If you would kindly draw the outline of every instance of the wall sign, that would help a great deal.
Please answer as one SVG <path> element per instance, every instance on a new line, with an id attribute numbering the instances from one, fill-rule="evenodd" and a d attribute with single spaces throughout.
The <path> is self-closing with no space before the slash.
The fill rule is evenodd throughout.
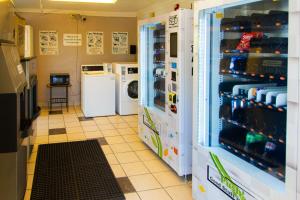
<path id="1" fill-rule="evenodd" d="M 39 34 L 39 39 L 40 55 L 57 55 L 58 53 L 58 35 L 57 31 L 40 31 Z"/>
<path id="2" fill-rule="evenodd" d="M 24 73 L 23 68 L 23 67 L 20 63 L 17 67 L 18 73 L 20 74 Z"/>
<path id="3" fill-rule="evenodd" d="M 82 34 L 63 34 L 63 45 L 66 46 L 82 46 Z"/>
<path id="4" fill-rule="evenodd" d="M 113 32 L 112 35 L 112 54 L 128 54 L 128 32 Z"/>
<path id="5" fill-rule="evenodd" d="M 172 15 L 174 16 L 169 16 L 169 28 L 171 28 L 178 27 L 179 21 L 178 20 L 178 16 L 176 15 Z"/>
<path id="6" fill-rule="evenodd" d="M 90 55 L 103 55 L 104 53 L 104 33 L 102 32 L 87 32 L 87 54 Z"/>

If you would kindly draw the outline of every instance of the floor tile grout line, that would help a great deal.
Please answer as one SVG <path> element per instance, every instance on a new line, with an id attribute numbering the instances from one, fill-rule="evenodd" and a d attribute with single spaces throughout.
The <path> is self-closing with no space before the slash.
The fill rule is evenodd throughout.
<path id="1" fill-rule="evenodd" d="M 171 195 L 170 195 L 166 189 L 167 188 L 163 188 L 163 189 L 170 198 L 170 199 L 174 200 Z"/>
<path id="2" fill-rule="evenodd" d="M 166 189 L 167 188 L 169 187 L 164 187 L 163 186 L 160 182 L 154 175 L 152 172 L 152 175 L 161 186 L 162 189 L 167 193 L 170 198 L 170 199 L 174 200 L 171 196 Z M 181 185 L 178 185 L 174 186 L 170 186 L 170 187 L 174 187 L 179 186 Z M 156 173 L 160 173 L 162 172 L 158 172 Z"/>
<path id="3" fill-rule="evenodd" d="M 167 194 L 170 198 L 171 199 L 173 199 L 167 191 L 166 188 L 168 187 L 163 187 L 163 186 L 160 182 L 154 175 L 154 173 L 161 173 L 165 171 L 159 172 L 151 172 L 149 169 L 150 173 L 159 184 L 161 186 L 161 190 L 162 188 Z M 170 168 L 169 170 L 171 171 L 172 169 L 168 166 L 168 168 Z M 145 162 L 144 160 L 143 163 Z M 145 190 L 148 191 L 150 190 Z M 153 151 L 152 153 L 154 153 Z M 151 152 L 151 149 L 150 150 Z"/>
<path id="4" fill-rule="evenodd" d="M 136 192 L 140 198 L 141 199 L 143 199 L 139 196 L 138 192 L 143 192 L 147 191 L 156 190 L 163 189 L 164 191 L 164 188 L 156 178 L 153 174 L 153 172 L 152 174 L 149 170 L 150 173 L 147 174 L 149 174 L 153 176 L 153 177 L 158 183 L 161 187 L 160 188 L 152 189 L 145 190 L 137 191 Z M 144 175 L 146 175 L 146 174 L 143 174 L 139 175 L 134 175 L 129 177 L 132 177 Z M 167 191 L 165 191 L 168 195 L 169 196 L 170 196 Z M 174 199 L 172 197 L 169 198 Z"/>
<path id="5" fill-rule="evenodd" d="M 169 194 L 168 192 L 163 189 L 165 188 L 157 188 L 155 189 L 145 190 L 141 191 L 137 191 L 137 193 L 142 192 L 152 191 L 159 190 L 164 190 L 162 191 L 166 192 L 166 194 L 171 198 L 169 199 L 174 200 Z M 139 199 L 142 199 L 139 194 L 137 195 L 141 198 Z"/>

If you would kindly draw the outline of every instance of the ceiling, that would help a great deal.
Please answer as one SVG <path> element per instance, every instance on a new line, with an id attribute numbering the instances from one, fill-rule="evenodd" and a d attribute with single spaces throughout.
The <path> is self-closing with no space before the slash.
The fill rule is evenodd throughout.
<path id="1" fill-rule="evenodd" d="M 136 12 L 139 10 L 151 5 L 152 4 L 160 1 L 162 0 L 119 0 L 114 4 L 110 4 L 88 3 L 81 3 L 59 2 L 55 2 L 47 0 L 14 0 L 16 8 L 19 10 L 36 10 L 41 8 L 41 7 L 46 10 L 71 10 L 82 11 L 105 12 Z"/>

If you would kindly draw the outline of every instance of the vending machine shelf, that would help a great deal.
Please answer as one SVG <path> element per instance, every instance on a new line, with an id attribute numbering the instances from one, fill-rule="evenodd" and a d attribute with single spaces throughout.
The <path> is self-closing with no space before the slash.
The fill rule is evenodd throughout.
<path id="1" fill-rule="evenodd" d="M 228 140 L 223 139 L 219 142 L 223 148 L 246 161 L 251 163 L 261 169 L 265 171 L 283 181 L 285 180 L 285 170 L 284 166 L 280 163 L 276 163 L 271 160 L 267 160 L 261 156 L 261 155 L 244 151 L 241 147 L 236 145 Z"/>
<path id="2" fill-rule="evenodd" d="M 266 74 L 250 73 L 234 70 L 236 71 L 230 70 L 221 70 L 220 75 L 225 75 L 240 76 L 242 78 L 251 78 L 261 80 L 279 81 L 285 81 L 287 80 L 286 73 L 285 75 L 279 74 Z"/>
<path id="3" fill-rule="evenodd" d="M 230 57 L 230 58 L 234 56 L 240 56 L 257 58 L 264 57 L 280 57 L 287 58 L 288 56 L 287 54 L 278 50 L 274 50 L 274 52 L 263 52 L 263 50 L 261 49 L 254 48 L 249 50 L 251 51 L 249 52 L 234 52 L 234 50 L 226 49 L 223 50 L 223 52 L 221 52 L 222 57 L 226 57 L 224 58 Z"/>
<path id="4" fill-rule="evenodd" d="M 276 105 L 261 103 L 263 102 L 257 102 L 254 100 L 250 100 L 242 96 L 234 96 L 230 93 L 228 93 L 220 92 L 220 96 L 227 98 L 231 100 L 239 100 L 244 101 L 254 107 L 258 107 L 266 109 L 268 109 L 280 112 L 285 112 L 287 111 L 287 107 L 286 106 L 278 107 L 274 106 Z"/>
<path id="5" fill-rule="evenodd" d="M 221 21 L 221 31 L 228 32 L 241 32 L 260 31 L 267 32 L 280 31 L 287 30 L 288 22 L 288 12 L 279 10 L 271 10 L 267 13 L 253 13 L 249 16 L 236 16 L 233 18 L 223 18 Z"/>
<path id="6" fill-rule="evenodd" d="M 220 62 L 219 69 L 220 73 L 229 74 L 242 75 L 255 78 L 265 78 L 274 79 L 282 77 L 283 81 L 287 75 L 287 66 L 288 62 L 286 57 L 257 57 L 237 56 L 233 56 L 231 57 L 223 57 Z"/>
<path id="7" fill-rule="evenodd" d="M 234 125 L 252 132 L 255 132 L 266 137 L 271 141 L 276 142 L 281 144 L 285 144 L 285 139 L 281 138 L 276 138 L 272 135 L 276 135 L 274 134 L 267 134 L 261 131 L 255 130 L 254 128 L 250 128 L 250 127 L 235 121 L 221 117 L 221 119 L 229 123 Z"/>
<path id="8" fill-rule="evenodd" d="M 286 25 L 280 25 L 282 26 L 275 27 L 267 26 L 263 28 L 259 28 L 253 29 L 252 30 L 255 30 L 260 31 L 266 33 L 270 33 L 283 32 L 288 30 L 288 26 Z M 239 29 L 240 30 L 227 29 L 222 30 L 223 33 L 238 33 L 251 32 L 251 30 Z"/>
<path id="9" fill-rule="evenodd" d="M 244 33 L 235 35 L 231 35 L 236 39 L 223 39 L 221 42 L 221 46 L 220 53 L 224 53 L 224 55 L 229 56 L 253 56 L 268 57 L 276 55 L 277 56 L 287 57 L 288 45 L 288 37 L 277 37 L 281 34 L 277 34 L 278 36 L 275 37 L 276 34 L 272 34 L 266 35 L 262 32 L 251 32 L 249 33 Z M 250 38 L 255 36 L 255 34 L 259 34 L 263 35 L 261 37 L 248 40 L 244 38 Z M 245 40 L 247 41 L 245 45 Z"/>

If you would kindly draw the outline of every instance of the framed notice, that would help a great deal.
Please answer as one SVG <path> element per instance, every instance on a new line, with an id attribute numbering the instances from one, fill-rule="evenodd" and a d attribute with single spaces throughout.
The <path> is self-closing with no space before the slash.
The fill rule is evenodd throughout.
<path id="1" fill-rule="evenodd" d="M 57 31 L 39 31 L 39 43 L 40 55 L 58 55 L 58 35 Z"/>
<path id="2" fill-rule="evenodd" d="M 128 54 L 128 32 L 113 32 L 112 35 L 112 54 Z"/>
<path id="3" fill-rule="evenodd" d="M 102 32 L 87 32 L 87 54 L 90 55 L 103 55 L 104 53 L 104 33 Z"/>
<path id="4" fill-rule="evenodd" d="M 82 34 L 63 34 L 63 45 L 66 46 L 82 46 Z"/>

